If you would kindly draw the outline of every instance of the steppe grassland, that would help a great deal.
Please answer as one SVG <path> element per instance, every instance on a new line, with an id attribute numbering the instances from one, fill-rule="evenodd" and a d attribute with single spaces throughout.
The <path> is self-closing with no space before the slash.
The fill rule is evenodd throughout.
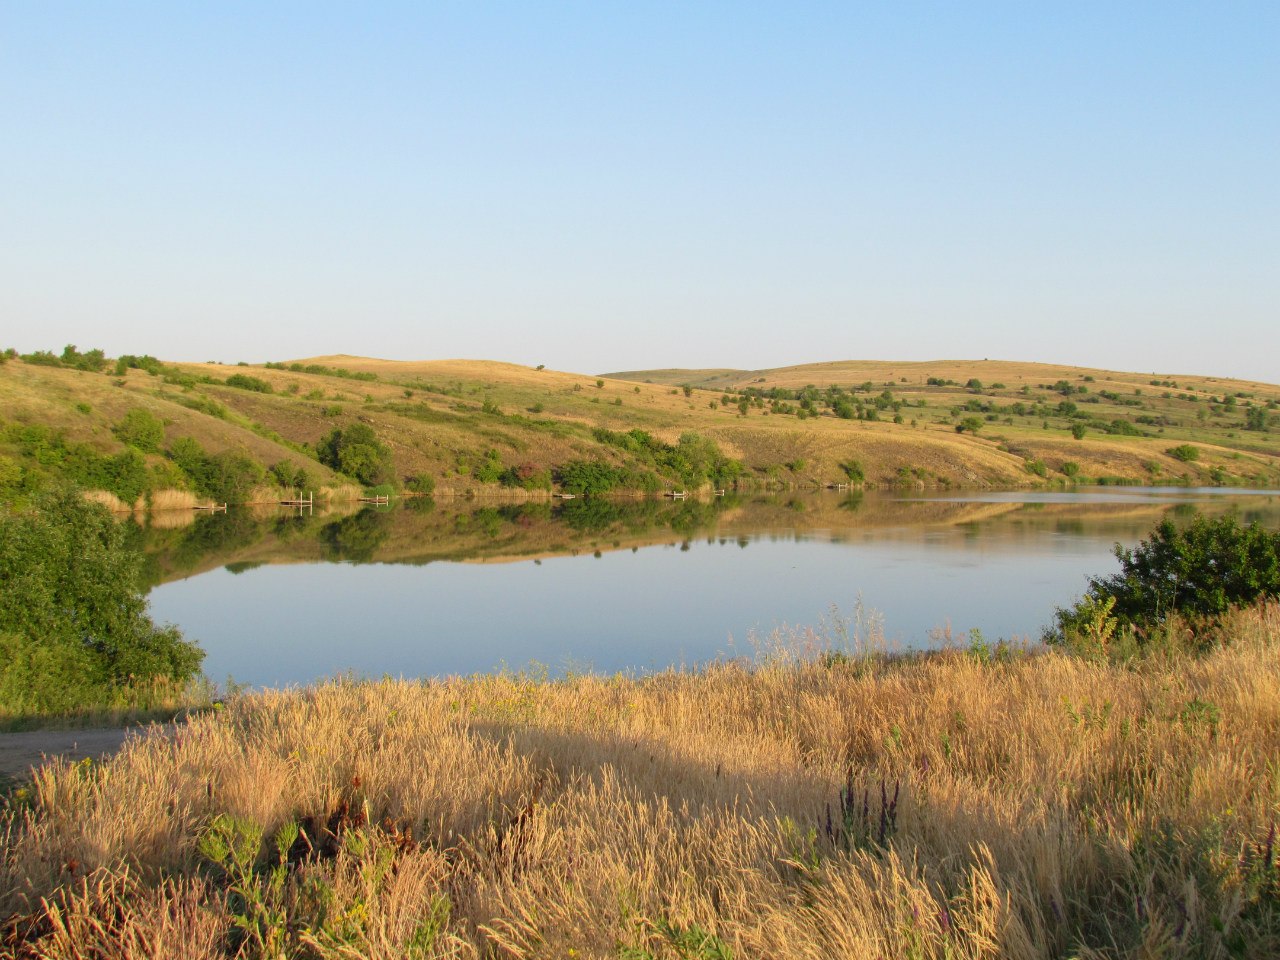
<path id="1" fill-rule="evenodd" d="M 823 638 L 795 637 L 754 668 L 734 663 L 646 678 L 490 676 L 427 682 L 345 683 L 242 697 L 186 726 L 176 738 L 139 740 L 102 766 L 52 764 L 8 804 L 0 861 L 0 912 L 16 915 L 7 928 L 9 950 L 56 958 L 100 955 L 222 957 L 234 910 L 250 913 L 240 940 L 246 957 L 293 945 L 318 956 L 1046 958 L 1272 956 L 1280 949 L 1280 890 L 1272 831 L 1280 812 L 1280 605 L 1238 612 L 1221 629 L 1232 644 L 1201 659 L 1159 658 L 1121 667 L 1048 652 L 953 651 L 914 661 L 832 651 Z M 251 837 L 259 870 L 249 875 L 209 865 L 209 835 Z M 302 827 L 281 858 L 271 837 Z"/>
<path id="2" fill-rule="evenodd" d="M 1092 430 L 1084 441 L 1074 440 L 1059 421 L 1044 430 L 1040 417 L 1003 417 L 986 425 L 980 435 L 955 433 L 953 410 L 974 397 L 967 390 L 893 381 L 894 396 L 905 401 L 902 424 L 771 415 L 754 406 L 742 417 L 735 402 L 721 403 L 720 391 L 684 390 L 673 384 L 633 382 L 481 361 L 397 362 L 334 356 L 299 361 L 378 375 L 370 381 L 262 367 L 247 368 L 250 375 L 271 385 L 270 395 L 223 385 L 229 374 L 247 369 L 216 364 L 174 364 L 184 374 L 211 379 L 183 387 L 135 369 L 120 377 L 11 362 L 0 367 L 0 391 L 9 421 L 47 424 L 105 452 L 119 449 L 110 429 L 131 409 L 139 406 L 165 421 L 168 437 L 191 436 L 207 449 L 241 451 L 266 466 L 284 459 L 308 471 L 319 485 L 336 485 L 339 479 L 308 456 L 301 444 L 315 444 L 330 431 L 359 420 L 369 423 L 392 452 L 399 477 L 431 475 L 440 494 L 477 489 L 468 468 L 493 449 L 507 466 L 532 461 L 549 468 L 576 459 L 619 459 L 620 452 L 594 439 L 592 429 L 644 429 L 671 443 L 687 430 L 713 438 L 726 454 L 741 458 L 756 481 L 819 485 L 845 478 L 841 464 L 860 462 L 870 484 L 1004 485 L 1041 482 L 1026 465 L 1041 462 L 1047 479 L 1062 478 L 1065 465 L 1076 464 L 1082 476 L 1122 477 L 1129 480 L 1209 482 L 1211 470 L 1221 469 L 1229 482 L 1258 482 L 1280 463 L 1279 432 L 1234 434 L 1220 420 L 1196 421 L 1206 404 L 1144 395 L 1149 413 L 1174 412 L 1183 424 L 1166 437 L 1109 436 Z M 840 382 L 847 388 L 871 368 L 830 363 L 787 375 L 799 382 Z M 1002 389 L 987 388 L 980 398 L 1005 406 L 1024 397 L 1006 369 Z M 1177 461 L 1165 451 L 1188 438 L 1198 443 L 1202 455 L 1195 466 Z M 1109 401 L 1087 408 L 1102 419 L 1134 415 Z M 987 368 L 940 364 L 929 368 L 952 379 Z M 1072 372 L 1066 367 L 1028 372 L 1038 383 Z M 1088 385 L 1097 397 L 1110 375 L 1097 370 Z M 1035 389 L 1030 398 L 1057 402 L 1058 396 Z M 1258 403 L 1279 392 L 1273 387 L 1257 393 Z M 1137 383 L 1139 374 L 1117 375 Z"/>

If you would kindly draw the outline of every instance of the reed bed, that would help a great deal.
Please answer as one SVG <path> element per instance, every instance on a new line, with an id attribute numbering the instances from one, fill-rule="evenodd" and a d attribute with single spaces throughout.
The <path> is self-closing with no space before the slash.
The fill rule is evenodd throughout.
<path id="1" fill-rule="evenodd" d="M 83 493 L 84 499 L 105 506 L 110 512 L 128 514 L 134 509 L 113 493 L 105 490 L 88 490 Z"/>
<path id="2" fill-rule="evenodd" d="M 0 947 L 11 957 L 213 957 L 826 958 L 1274 957 L 1280 954 L 1280 890 L 1274 842 L 1280 795 L 1280 604 L 1233 613 L 1220 630 L 1230 643 L 1201 658 L 1154 658 L 1123 666 L 1044 651 L 953 650 L 917 659 L 827 651 L 641 678 L 582 676 L 557 681 L 518 673 L 432 681 L 343 682 L 242 696 L 166 737 L 138 738 L 104 764 L 52 762 L 7 801 L 0 839 Z"/>
<path id="3" fill-rule="evenodd" d="M 358 485 L 350 484 L 325 485 L 316 489 L 314 493 L 316 501 L 322 500 L 332 502 L 358 501 L 364 494 L 364 489 Z"/>
<path id="4" fill-rule="evenodd" d="M 149 510 L 156 511 L 185 510 L 189 511 L 195 509 L 199 502 L 195 494 L 191 491 L 170 488 L 152 491 L 149 497 Z"/>

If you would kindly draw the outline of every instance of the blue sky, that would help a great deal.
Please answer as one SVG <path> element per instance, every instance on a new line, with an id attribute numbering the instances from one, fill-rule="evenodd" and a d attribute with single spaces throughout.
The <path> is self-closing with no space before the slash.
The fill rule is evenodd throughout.
<path id="1" fill-rule="evenodd" d="M 588 372 L 659 366 L 768 366 L 827 359 L 1003 358 L 1280 380 L 1280 3 L 504 4 L 0 3 L 0 343 L 25 350 L 74 344 L 178 359 L 263 360 L 341 352 L 400 358 L 482 357 Z"/>

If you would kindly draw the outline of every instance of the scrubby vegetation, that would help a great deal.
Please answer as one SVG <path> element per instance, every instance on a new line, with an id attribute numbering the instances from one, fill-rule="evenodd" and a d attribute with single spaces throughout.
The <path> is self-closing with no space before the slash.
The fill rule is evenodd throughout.
<path id="1" fill-rule="evenodd" d="M 521 674 L 426 682 L 335 683 L 318 688 L 242 696 L 188 724 L 177 737 L 136 740 L 103 765 L 54 762 L 7 800 L 0 838 L 0 947 L 17 956 L 346 957 L 823 958 L 1270 957 L 1280 951 L 1280 872 L 1274 838 L 1280 794 L 1271 759 L 1280 754 L 1280 606 L 1229 613 L 1221 625 L 1222 644 L 1203 657 L 1122 666 L 1068 655 L 976 646 L 918 659 L 889 659 L 855 647 L 783 646 L 754 666 L 733 663 L 643 679 L 580 677 L 554 683 Z"/>
<path id="2" fill-rule="evenodd" d="M 134 704 L 161 696 L 174 698 L 197 673 L 204 654 L 172 628 L 156 626 L 147 615 L 141 580 L 141 555 L 127 546 L 125 530 L 103 509 L 70 490 L 44 496 L 33 510 L 0 517 L 0 718 L 72 712 Z"/>
<path id="3" fill-rule="evenodd" d="M 1150 537 L 1132 549 L 1115 546 L 1122 571 L 1109 577 L 1091 579 L 1086 595 L 1074 607 L 1057 611 L 1057 629 L 1048 639 L 1091 652 L 1130 655 L 1144 646 L 1167 642 L 1170 617 L 1190 617 L 1202 623 L 1226 613 L 1231 607 L 1280 597 L 1280 533 L 1268 531 L 1256 522 L 1243 527 L 1231 514 L 1214 519 L 1198 515 L 1182 527 L 1167 519 L 1161 522 Z"/>

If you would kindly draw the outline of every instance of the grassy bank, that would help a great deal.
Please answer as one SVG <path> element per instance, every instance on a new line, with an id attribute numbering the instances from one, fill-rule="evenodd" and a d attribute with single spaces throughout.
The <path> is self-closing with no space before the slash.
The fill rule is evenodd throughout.
<path id="1" fill-rule="evenodd" d="M 732 663 L 641 679 L 582 677 L 556 682 L 514 675 L 427 682 L 345 683 L 235 698 L 217 713 L 194 718 L 173 740 L 137 741 L 104 765 L 53 763 L 7 800 L 0 852 L 0 907 L 5 955 L 53 957 L 408 957 L 815 958 L 1266 957 L 1280 952 L 1280 890 L 1273 835 L 1280 804 L 1280 604 L 1230 614 L 1220 631 L 1229 644 L 1200 659 L 1149 659 L 1123 666 L 1047 652 L 955 651 L 920 659 L 781 654 L 753 667 Z"/>

